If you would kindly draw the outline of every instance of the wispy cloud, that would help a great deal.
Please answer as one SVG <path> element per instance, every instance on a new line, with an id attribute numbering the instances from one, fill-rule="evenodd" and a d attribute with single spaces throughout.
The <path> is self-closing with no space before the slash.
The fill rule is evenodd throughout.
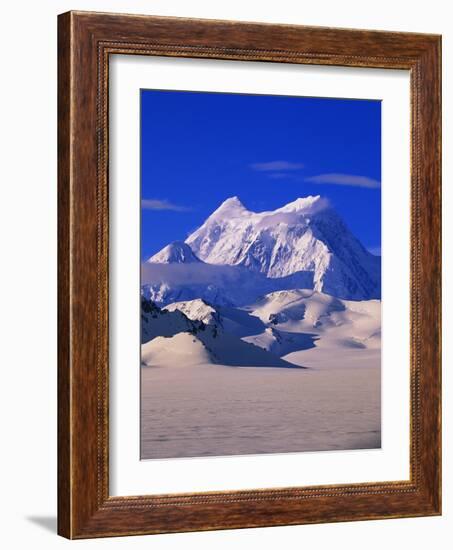
<path id="1" fill-rule="evenodd" d="M 274 161 L 260 163 L 256 163 L 249 165 L 253 170 L 265 172 L 278 172 L 295 171 L 304 168 L 304 165 L 301 163 L 291 162 L 283 160 L 278 160 Z"/>
<path id="2" fill-rule="evenodd" d="M 318 184 L 327 184 L 362 187 L 372 189 L 379 188 L 381 184 L 378 180 L 365 176 L 337 173 L 327 173 L 305 178 L 305 181 Z"/>
<path id="3" fill-rule="evenodd" d="M 142 199 L 141 204 L 142 209 L 151 210 L 166 211 L 183 212 L 187 212 L 191 210 L 190 208 L 183 206 L 174 204 L 164 199 L 163 200 L 157 199 Z"/>

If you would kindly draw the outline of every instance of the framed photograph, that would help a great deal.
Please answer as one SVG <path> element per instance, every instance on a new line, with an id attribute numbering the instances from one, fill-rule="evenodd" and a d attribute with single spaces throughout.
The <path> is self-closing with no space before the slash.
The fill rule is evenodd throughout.
<path id="1" fill-rule="evenodd" d="M 59 213 L 58 531 L 67 539 L 436 515 L 441 513 L 440 243 L 441 213 L 441 37 L 433 35 L 80 12 L 59 15 L 58 195 Z"/>

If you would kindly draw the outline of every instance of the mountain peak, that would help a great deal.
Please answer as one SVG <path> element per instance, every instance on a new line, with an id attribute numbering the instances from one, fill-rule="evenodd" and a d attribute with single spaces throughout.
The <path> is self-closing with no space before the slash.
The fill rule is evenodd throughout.
<path id="1" fill-rule="evenodd" d="M 248 212 L 247 208 L 243 204 L 237 196 L 233 196 L 226 199 L 215 211 L 213 215 L 221 214 L 231 216 L 240 215 L 243 213 Z"/>
<path id="2" fill-rule="evenodd" d="M 233 196 L 228 198 L 221 204 L 221 208 L 223 206 L 233 206 L 245 208 L 238 196 Z"/>
<path id="3" fill-rule="evenodd" d="M 303 213 L 312 214 L 323 210 L 328 207 L 328 203 L 327 199 L 323 198 L 319 195 L 311 196 L 298 198 L 282 207 L 277 210 L 279 212 L 299 212 Z"/>
<path id="4" fill-rule="evenodd" d="M 175 241 L 165 247 L 160 251 L 148 259 L 147 263 L 161 263 L 165 264 L 174 263 L 193 263 L 200 262 L 199 258 L 194 254 L 190 246 L 181 241 Z"/>

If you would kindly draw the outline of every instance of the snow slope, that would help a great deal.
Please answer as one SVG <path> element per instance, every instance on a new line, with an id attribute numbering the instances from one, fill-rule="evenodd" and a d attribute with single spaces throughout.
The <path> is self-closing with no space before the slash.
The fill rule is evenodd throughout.
<path id="1" fill-rule="evenodd" d="M 200 331 L 195 334 L 184 332 L 176 334 L 170 337 L 158 337 L 142 344 L 141 357 L 142 364 L 146 366 L 178 366 L 176 365 L 216 364 L 239 367 L 269 367 L 300 368 L 276 355 L 253 344 L 244 341 L 228 333 L 217 332 L 208 326 L 206 330 Z"/>
<path id="2" fill-rule="evenodd" d="M 315 347 L 318 337 L 313 334 L 300 332 L 300 333 L 284 331 L 271 327 L 267 327 L 263 332 L 256 335 L 248 336 L 243 338 L 244 341 L 248 342 L 267 350 L 280 356 L 284 356 L 292 352 L 310 349 Z"/>
<path id="3" fill-rule="evenodd" d="M 159 366 L 184 367 L 202 364 L 208 364 L 212 361 L 209 353 L 203 343 L 191 334 L 186 332 L 182 332 L 169 337 L 157 337 L 141 345 L 141 359 L 142 365 L 149 366 Z"/>
<path id="4" fill-rule="evenodd" d="M 250 314 L 259 318 L 264 324 L 268 324 L 279 331 L 298 334 L 312 334 L 317 336 L 316 347 L 333 349 L 343 347 L 362 349 L 379 349 L 381 341 L 381 302 L 377 300 L 361 301 L 355 301 L 341 300 L 332 296 L 314 291 L 303 290 L 282 291 L 271 293 L 256 303 L 246 307 Z M 246 339 L 258 345 L 259 337 Z"/>
<path id="5" fill-rule="evenodd" d="M 224 331 L 218 314 L 210 320 L 216 319 L 217 323 L 206 324 L 201 320 L 195 318 L 191 320 L 178 306 L 193 316 L 205 317 L 209 306 L 198 300 L 193 303 L 186 303 L 174 304 L 171 308 L 162 310 L 147 300 L 142 298 L 142 349 L 141 358 L 142 364 L 150 366 L 160 366 L 171 363 L 176 360 L 184 362 L 184 354 L 188 354 L 188 364 L 206 364 L 211 363 L 231 366 L 278 367 L 296 367 L 272 352 L 249 342 L 244 341 L 237 335 Z"/>

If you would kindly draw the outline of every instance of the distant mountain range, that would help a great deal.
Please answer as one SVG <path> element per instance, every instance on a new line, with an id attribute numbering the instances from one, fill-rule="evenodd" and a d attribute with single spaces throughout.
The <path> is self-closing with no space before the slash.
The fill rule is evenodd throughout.
<path id="1" fill-rule="evenodd" d="M 142 347 L 142 362 L 144 366 L 188 364 L 218 364 L 232 366 L 296 368 L 302 366 L 306 351 L 316 347 L 333 354 L 355 349 L 371 350 L 380 348 L 380 258 L 369 253 L 352 233 L 327 201 L 317 195 L 298 199 L 277 210 L 257 213 L 249 211 L 236 196 L 226 200 L 203 224 L 184 241 L 170 243 L 142 264 L 142 303 L 141 307 Z"/>
<path id="2" fill-rule="evenodd" d="M 294 289 L 310 289 L 348 300 L 381 299 L 381 257 L 372 255 L 349 230 L 344 222 L 326 200 L 317 195 L 298 199 L 276 210 L 258 213 L 249 211 L 236 196 L 228 199 L 208 217 L 204 223 L 184 241 L 172 242 L 142 265 L 142 295 L 161 306 L 179 301 L 201 299 L 220 305 L 243 306 L 270 292 Z"/>

